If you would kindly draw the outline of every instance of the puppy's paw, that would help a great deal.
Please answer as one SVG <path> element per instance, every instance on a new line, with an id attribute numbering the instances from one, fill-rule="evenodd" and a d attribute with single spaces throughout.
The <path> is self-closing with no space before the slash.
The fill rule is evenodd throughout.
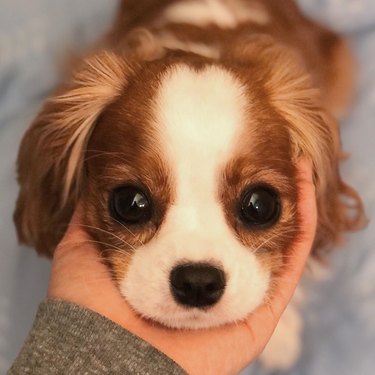
<path id="1" fill-rule="evenodd" d="M 302 322 L 297 310 L 294 306 L 290 305 L 285 311 L 274 333 L 266 347 L 260 356 L 259 359 L 262 365 L 268 370 L 274 371 L 277 370 L 287 370 L 293 367 L 293 366 L 297 361 L 300 355 L 302 342 L 301 341 Z"/>

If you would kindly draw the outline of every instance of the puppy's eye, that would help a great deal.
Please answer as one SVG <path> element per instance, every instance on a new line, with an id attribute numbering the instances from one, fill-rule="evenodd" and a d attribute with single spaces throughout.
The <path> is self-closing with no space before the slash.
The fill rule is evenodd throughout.
<path id="1" fill-rule="evenodd" d="M 115 189 L 112 193 L 110 199 L 110 211 L 112 216 L 116 219 L 127 224 L 140 224 L 149 221 L 151 217 L 151 205 L 147 196 L 140 188 L 133 186 L 125 186 Z"/>
<path id="2" fill-rule="evenodd" d="M 265 227 L 270 226 L 278 220 L 280 213 L 280 198 L 276 191 L 266 186 L 259 185 L 248 188 L 243 195 L 240 208 L 240 213 L 241 219 L 248 227 Z"/>

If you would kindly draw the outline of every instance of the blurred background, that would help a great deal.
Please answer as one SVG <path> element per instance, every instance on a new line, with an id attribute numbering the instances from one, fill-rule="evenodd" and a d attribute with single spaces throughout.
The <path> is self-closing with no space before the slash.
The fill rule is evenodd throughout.
<path id="1" fill-rule="evenodd" d="M 32 324 L 38 304 L 44 298 L 49 274 L 49 261 L 37 257 L 33 250 L 18 245 L 12 220 L 12 216 L 18 189 L 15 179 L 15 160 L 20 139 L 44 99 L 58 81 L 63 60 L 70 54 L 82 51 L 107 30 L 113 17 L 118 0 L 0 0 L 0 374 L 5 374 L 18 352 Z M 306 282 L 310 296 L 303 313 L 306 324 L 303 353 L 297 365 L 287 374 L 300 375 L 373 375 L 375 371 L 375 248 L 375 225 L 372 220 L 366 230 L 349 236 L 345 248 L 335 253 L 332 259 L 332 273 L 324 280 L 312 283 Z M 375 0 L 299 0 L 306 13 L 349 37 L 359 63 L 358 92 L 356 102 L 350 115 L 342 125 L 343 146 L 352 156 L 342 167 L 344 179 L 357 188 L 364 199 L 369 218 L 374 217 L 375 211 L 375 47 Z M 246 374 L 267 374 L 256 364 L 247 370 Z"/>

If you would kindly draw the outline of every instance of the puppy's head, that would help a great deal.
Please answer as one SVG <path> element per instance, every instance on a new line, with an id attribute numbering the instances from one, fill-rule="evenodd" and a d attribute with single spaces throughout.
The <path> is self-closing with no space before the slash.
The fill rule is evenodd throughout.
<path id="1" fill-rule="evenodd" d="M 298 196 L 295 165 L 301 156 L 310 159 L 314 169 L 320 220 L 319 245 L 335 240 L 338 233 L 347 228 L 347 211 L 340 199 L 344 187 L 337 172 L 339 149 L 335 127 L 330 125 L 304 75 L 289 65 L 277 50 L 274 54 L 272 66 L 264 63 L 273 48 L 264 47 L 251 58 L 250 52 L 236 63 L 229 61 L 215 62 L 191 54 L 171 53 L 161 59 L 143 63 L 127 61 L 124 57 L 108 53 L 91 58 L 80 67 L 72 82 L 48 102 L 24 138 L 19 157 L 19 178 L 21 190 L 15 217 L 20 239 L 36 247 L 41 253 L 51 254 L 65 230 L 77 201 L 81 201 L 84 214 L 84 226 L 97 243 L 108 262 L 122 294 L 138 313 L 168 326 L 183 328 L 204 328 L 242 319 L 263 301 L 288 258 L 288 251 L 301 230 L 296 207 Z"/>

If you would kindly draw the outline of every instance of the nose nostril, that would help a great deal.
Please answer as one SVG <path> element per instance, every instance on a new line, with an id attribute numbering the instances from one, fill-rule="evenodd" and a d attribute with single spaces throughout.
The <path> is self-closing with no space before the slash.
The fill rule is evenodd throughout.
<path id="1" fill-rule="evenodd" d="M 173 269 L 170 275 L 170 286 L 173 297 L 179 304 L 191 307 L 205 307 L 213 305 L 218 302 L 224 292 L 225 284 L 225 276 L 223 271 L 215 267 L 208 264 L 198 263 L 179 265 Z"/>

